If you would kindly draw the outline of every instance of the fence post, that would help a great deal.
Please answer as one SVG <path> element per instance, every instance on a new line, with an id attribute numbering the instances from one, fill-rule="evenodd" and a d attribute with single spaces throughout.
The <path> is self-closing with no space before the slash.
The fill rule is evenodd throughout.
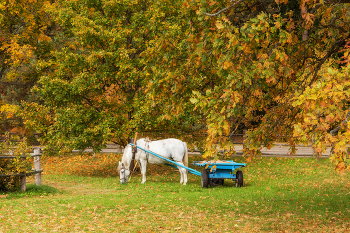
<path id="1" fill-rule="evenodd" d="M 34 155 L 33 153 L 34 161 L 34 167 L 35 171 L 40 171 L 41 169 L 40 161 L 41 153 L 40 148 L 36 148 L 38 149 L 34 149 Z M 43 185 L 42 184 L 41 177 L 41 172 L 35 174 L 35 182 L 37 186 Z"/>
<path id="2" fill-rule="evenodd" d="M 20 176 L 21 187 L 21 191 L 24 192 L 26 191 L 26 175 L 25 172 L 23 176 Z"/>

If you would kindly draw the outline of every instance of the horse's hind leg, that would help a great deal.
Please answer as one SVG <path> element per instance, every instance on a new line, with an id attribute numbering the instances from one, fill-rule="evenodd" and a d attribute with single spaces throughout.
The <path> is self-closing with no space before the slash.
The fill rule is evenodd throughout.
<path id="1" fill-rule="evenodd" d="M 187 181 L 187 171 L 186 169 L 179 166 L 178 167 L 181 177 L 180 183 L 184 185 L 186 185 Z M 178 163 L 182 165 L 184 164 L 181 162 L 176 162 Z"/>
<path id="2" fill-rule="evenodd" d="M 179 167 L 179 172 L 181 176 L 180 183 L 181 185 L 183 182 L 183 173 L 180 169 Z"/>
<path id="3" fill-rule="evenodd" d="M 187 169 L 182 168 L 183 170 L 183 185 L 186 185 L 187 183 Z"/>

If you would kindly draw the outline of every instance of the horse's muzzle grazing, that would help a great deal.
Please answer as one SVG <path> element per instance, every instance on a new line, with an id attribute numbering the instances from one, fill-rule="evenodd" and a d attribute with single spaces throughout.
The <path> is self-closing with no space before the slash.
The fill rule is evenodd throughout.
<path id="1" fill-rule="evenodd" d="M 123 178 L 124 179 L 120 179 L 121 184 L 126 184 L 127 183 L 127 179 Z"/>
<path id="2" fill-rule="evenodd" d="M 122 171 L 120 174 L 120 180 L 121 184 L 126 184 L 128 181 L 126 174 L 125 176 L 125 171 Z"/>
<path id="3" fill-rule="evenodd" d="M 121 163 L 120 176 L 120 180 L 121 184 L 124 184 L 128 182 L 128 178 L 130 174 L 130 171 L 129 170 L 125 168 L 123 163 Z"/>

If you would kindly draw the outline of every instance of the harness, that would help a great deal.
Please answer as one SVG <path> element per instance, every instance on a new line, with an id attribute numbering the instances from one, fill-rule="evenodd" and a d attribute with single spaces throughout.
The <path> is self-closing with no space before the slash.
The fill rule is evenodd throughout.
<path id="1" fill-rule="evenodd" d="M 134 145 L 132 148 L 132 160 L 136 159 L 135 158 L 135 157 L 137 150 L 136 142 L 137 136 L 138 133 L 136 131 L 135 138 L 132 140 L 130 141 L 135 144 Z"/>
<path id="2" fill-rule="evenodd" d="M 136 152 L 137 154 L 137 149 L 136 145 L 132 147 L 132 160 L 136 159 L 135 158 Z M 135 144 L 136 144 L 136 143 L 135 142 Z"/>
<path id="3" fill-rule="evenodd" d="M 138 147 L 137 149 L 135 138 L 134 140 L 134 146 L 132 148 L 132 160 L 135 160 L 136 154 L 138 150 Z M 145 149 L 146 147 L 148 151 L 149 150 L 149 146 L 150 142 L 153 142 L 148 138 L 150 137 L 146 137 L 145 141 L 146 145 L 145 143 Z M 148 161 L 149 153 L 146 152 L 146 157 L 148 163 Z"/>

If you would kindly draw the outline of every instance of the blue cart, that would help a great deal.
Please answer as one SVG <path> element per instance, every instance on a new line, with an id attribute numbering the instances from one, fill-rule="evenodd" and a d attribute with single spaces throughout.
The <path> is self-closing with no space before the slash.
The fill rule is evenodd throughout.
<path id="1" fill-rule="evenodd" d="M 192 163 L 196 166 L 204 167 L 204 169 L 200 172 L 196 170 L 177 163 L 153 152 L 140 147 L 136 145 L 137 148 L 140 149 L 157 157 L 167 161 L 166 165 L 177 168 L 179 166 L 188 170 L 188 172 L 201 177 L 201 184 L 202 188 L 208 188 L 209 185 L 215 187 L 213 186 L 224 185 L 224 179 L 232 179 L 235 183 L 235 187 L 243 187 L 243 172 L 239 170 L 234 173 L 235 170 L 241 167 L 245 167 L 247 165 L 244 163 L 237 163 L 231 160 L 219 161 L 196 161 Z M 131 146 L 135 146 L 134 144 L 130 143 Z"/>
<path id="2" fill-rule="evenodd" d="M 210 184 L 210 186 L 214 186 L 223 185 L 225 179 L 231 179 L 235 181 L 235 187 L 243 187 L 243 172 L 239 170 L 235 172 L 235 170 L 241 167 L 245 167 L 246 163 L 237 163 L 231 160 L 225 160 L 223 161 L 196 161 L 192 163 L 197 166 L 204 167 L 201 174 L 201 186 L 207 188 Z"/>

